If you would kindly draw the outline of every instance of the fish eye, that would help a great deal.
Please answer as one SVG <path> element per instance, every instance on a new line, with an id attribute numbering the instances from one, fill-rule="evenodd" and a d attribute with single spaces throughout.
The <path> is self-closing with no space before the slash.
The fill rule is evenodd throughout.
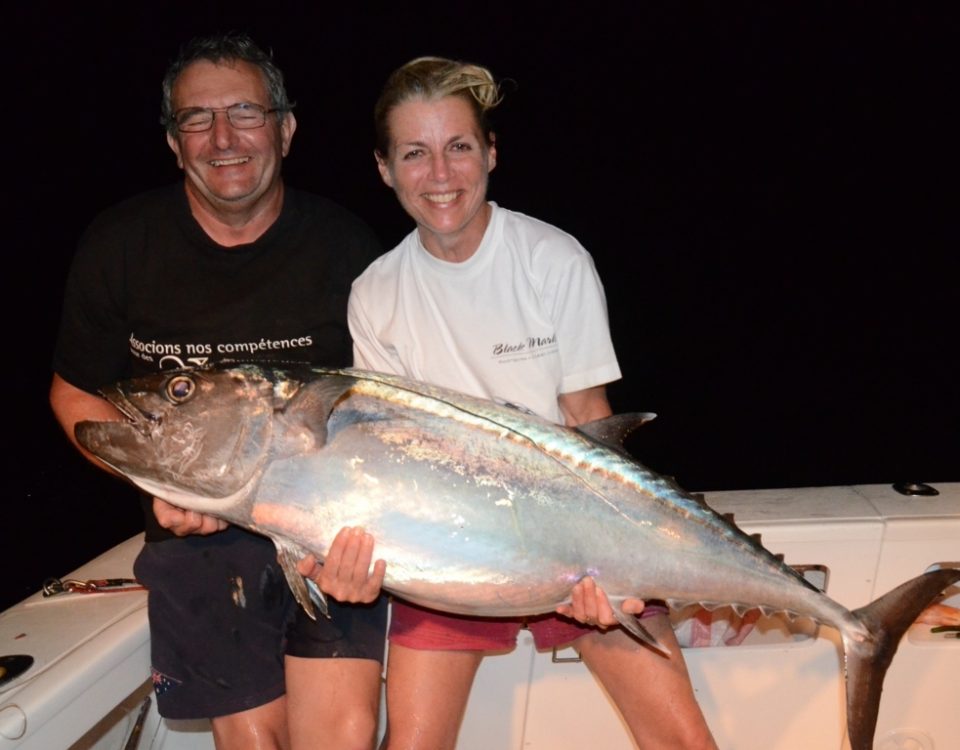
<path id="1" fill-rule="evenodd" d="M 185 375 L 179 375 L 170 379 L 167 383 L 165 389 L 165 394 L 168 400 L 175 404 L 183 403 L 192 397 L 196 389 L 196 384 L 192 377 Z"/>

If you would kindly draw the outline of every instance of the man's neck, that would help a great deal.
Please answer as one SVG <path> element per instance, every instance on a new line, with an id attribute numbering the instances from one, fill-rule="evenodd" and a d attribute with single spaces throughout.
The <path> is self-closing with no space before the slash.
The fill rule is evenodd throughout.
<path id="1" fill-rule="evenodd" d="M 226 248 L 254 242 L 268 230 L 279 217 L 283 207 L 284 188 L 282 183 L 278 183 L 275 190 L 266 195 L 254 205 L 235 206 L 227 203 L 215 206 L 194 192 L 187 182 L 186 191 L 189 206 L 193 216 L 207 235 L 216 243 Z"/>

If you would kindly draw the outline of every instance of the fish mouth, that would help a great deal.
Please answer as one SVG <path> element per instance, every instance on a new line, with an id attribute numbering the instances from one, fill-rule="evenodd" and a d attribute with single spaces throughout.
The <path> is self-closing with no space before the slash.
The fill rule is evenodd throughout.
<path id="1" fill-rule="evenodd" d="M 122 389 L 116 386 L 99 390 L 100 395 L 115 407 L 125 417 L 125 423 L 132 427 L 144 437 L 148 437 L 162 424 L 163 420 L 161 416 L 140 407 L 131 400 Z"/>

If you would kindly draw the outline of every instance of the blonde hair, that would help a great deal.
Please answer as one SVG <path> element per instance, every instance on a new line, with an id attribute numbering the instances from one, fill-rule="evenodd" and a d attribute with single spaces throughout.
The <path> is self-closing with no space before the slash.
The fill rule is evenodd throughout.
<path id="1" fill-rule="evenodd" d="M 384 157 L 389 153 L 390 139 L 388 120 L 390 112 L 399 105 L 412 100 L 432 100 L 450 96 L 458 96 L 470 104 L 484 137 L 488 143 L 492 142 L 488 113 L 502 101 L 500 87 L 489 70 L 479 65 L 437 57 L 426 56 L 414 59 L 397 69 L 388 77 L 374 108 L 374 122 L 377 153 Z"/>

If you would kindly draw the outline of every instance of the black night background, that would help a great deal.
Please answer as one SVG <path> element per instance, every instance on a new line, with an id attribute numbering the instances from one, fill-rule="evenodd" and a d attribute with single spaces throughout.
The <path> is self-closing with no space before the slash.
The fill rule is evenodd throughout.
<path id="1" fill-rule="evenodd" d="M 158 123 L 161 75 L 183 40 L 216 30 L 244 30 L 274 52 L 295 102 L 299 126 L 284 169 L 287 183 L 326 195 L 367 219 L 391 248 L 412 226 L 379 178 L 372 157 L 372 105 L 388 72 L 414 56 L 436 54 L 479 62 L 509 83 L 495 119 L 499 159 L 491 184 L 490 199 L 572 232 L 592 254 L 606 287 L 611 324 L 624 378 L 609 389 L 615 411 L 656 411 L 660 417 L 630 438 L 628 447 L 641 461 L 693 491 L 960 480 L 957 367 L 958 250 L 956 101 L 960 74 L 956 19 L 926 3 L 723 3 L 697 8 L 673 3 L 261 4 L 251 9 L 228 3 L 55 3 L 44 0 L 5 12 L 10 87 L 3 98 L 6 221 L 7 391 L 13 413 L 4 430 L 7 458 L 0 610 L 142 529 L 139 507 L 128 487 L 85 464 L 60 433 L 47 404 L 51 357 L 65 278 L 78 236 L 97 212 L 131 194 L 181 178 Z"/>

